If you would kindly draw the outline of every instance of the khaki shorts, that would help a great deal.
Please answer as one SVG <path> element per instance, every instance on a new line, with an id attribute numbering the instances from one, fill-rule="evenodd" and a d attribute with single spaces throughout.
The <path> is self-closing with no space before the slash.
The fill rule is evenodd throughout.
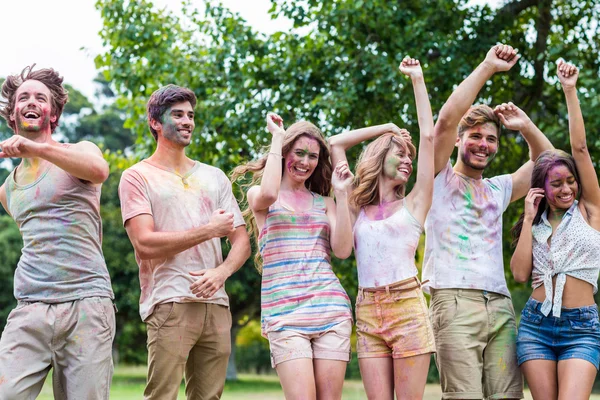
<path id="1" fill-rule="evenodd" d="M 111 298 L 91 297 L 73 301 L 53 304 L 38 302 L 20 302 L 10 313 L 0 341 L 0 399 L 35 399 L 40 392 L 49 371 L 53 369 L 53 390 L 55 399 L 81 399 L 108 400 L 113 371 L 112 352 L 112 345 L 115 333 L 115 313 Z"/>
<path id="2" fill-rule="evenodd" d="M 437 348 L 436 361 L 439 372 L 444 399 L 476 399 L 523 398 L 523 379 L 517 364 L 516 349 L 516 328 L 514 311 L 511 299 L 503 295 L 480 290 L 458 289 L 431 289 L 432 294 L 430 310 Z"/>
<path id="3" fill-rule="evenodd" d="M 382 288 L 364 289 L 360 288 L 356 303 L 357 350 L 359 358 L 385 357 L 404 358 L 435 352 L 435 343 L 426 302 L 418 280 L 412 278 L 406 282 L 404 281 Z"/>
<path id="4" fill-rule="evenodd" d="M 231 333 L 232 319 L 229 307 L 216 304 L 198 302 L 184 303 L 169 302 L 158 305 L 146 320 L 148 340 L 148 379 L 144 394 L 144 400 L 155 400 L 176 399 L 185 370 L 186 398 L 191 399 L 217 399 L 221 397 L 224 386 L 228 361 L 231 350 Z"/>
<path id="5" fill-rule="evenodd" d="M 270 346 L 271 358 L 271 362 L 273 369 L 277 365 L 283 362 L 301 358 L 320 359 L 336 360 L 348 362 L 351 358 L 351 351 L 350 338 L 352 330 L 352 320 L 347 320 L 335 325 L 325 332 L 314 334 L 310 334 L 287 330 L 271 332 L 267 334 Z"/>

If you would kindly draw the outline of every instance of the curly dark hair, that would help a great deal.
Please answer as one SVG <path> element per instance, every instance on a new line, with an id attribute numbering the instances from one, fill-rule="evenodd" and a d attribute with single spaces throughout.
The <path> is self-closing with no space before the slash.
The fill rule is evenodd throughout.
<path id="1" fill-rule="evenodd" d="M 177 85 L 169 84 L 154 91 L 151 96 L 147 104 L 147 112 L 149 128 L 155 140 L 157 140 L 157 132 L 151 127 L 151 120 L 159 121 L 163 122 L 162 119 L 163 114 L 173 105 L 185 101 L 189 101 L 192 107 L 195 108 L 197 100 L 195 94 L 189 89 L 178 86 Z"/>
<path id="2" fill-rule="evenodd" d="M 56 120 L 51 123 L 51 130 L 53 133 L 57 126 L 64 107 L 68 100 L 68 92 L 62 85 L 63 79 L 55 69 L 47 68 L 41 69 L 33 71 L 35 64 L 24 68 L 20 74 L 10 75 L 8 76 L 2 86 L 1 95 L 6 100 L 0 100 L 0 114 L 7 122 L 10 128 L 16 132 L 16 125 L 15 121 L 11 121 L 10 116 L 14 112 L 15 104 L 15 96 L 18 89 L 26 80 L 36 80 L 44 84 L 49 90 L 51 94 L 51 110 L 53 116 L 56 116 Z"/>

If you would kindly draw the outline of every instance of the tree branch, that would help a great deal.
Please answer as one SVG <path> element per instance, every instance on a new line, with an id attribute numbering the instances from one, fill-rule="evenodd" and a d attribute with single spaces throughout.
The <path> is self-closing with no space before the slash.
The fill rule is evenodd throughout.
<path id="1" fill-rule="evenodd" d="M 544 77 L 544 69 L 546 61 L 547 40 L 550 32 L 552 17 L 551 11 L 552 7 L 552 0 L 540 0 L 538 6 L 538 18 L 536 22 L 536 27 L 537 35 L 534 54 L 536 54 L 533 64 L 535 74 L 533 78 L 533 84 L 529 91 L 529 95 L 526 100 L 523 106 L 523 110 L 528 114 L 539 99 L 542 93 L 545 82 Z"/>

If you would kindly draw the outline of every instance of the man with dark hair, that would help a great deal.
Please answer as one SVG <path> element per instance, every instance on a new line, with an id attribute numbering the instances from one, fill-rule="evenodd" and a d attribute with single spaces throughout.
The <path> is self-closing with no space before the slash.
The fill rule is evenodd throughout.
<path id="1" fill-rule="evenodd" d="M 502 215 L 510 203 L 524 196 L 529 189 L 531 175 L 534 163 L 530 160 L 512 174 L 483 179 L 482 174 L 498 150 L 501 122 L 509 129 L 520 132 L 529 145 L 532 161 L 552 145 L 522 110 L 510 103 L 500 105 L 494 110 L 485 105 L 471 106 L 481 88 L 496 72 L 507 71 L 516 64 L 519 57 L 511 46 L 497 45 L 489 50 L 484 61 L 455 90 L 441 110 L 435 128 L 435 172 L 433 203 L 426 221 L 426 246 L 423 271 L 423 281 L 430 281 L 424 286 L 431 294 L 431 315 L 437 349 L 436 362 L 439 370 L 444 399 L 523 398 L 523 383 L 516 359 L 516 328 L 514 311 L 505 279 L 502 251 Z M 457 161 L 453 168 L 449 160 L 454 148 L 458 148 Z"/>
<path id="2" fill-rule="evenodd" d="M 0 158 L 22 158 L 21 163 L 11 173 L 0 188 L 0 202 L 19 226 L 24 244 L 14 279 L 14 294 L 19 304 L 10 314 L 0 340 L 0 399 L 33 399 L 39 394 L 49 370 L 53 368 L 54 395 L 56 399 L 108 399 L 113 369 L 111 350 L 115 332 L 115 321 L 111 283 L 101 248 L 102 230 L 100 215 L 100 190 L 110 171 L 99 148 L 90 142 L 62 144 L 51 138 L 69 96 L 62 85 L 63 78 L 53 69 L 32 70 L 33 66 L 24 69 L 20 75 L 9 76 L 1 88 L 4 100 L 0 104 L 0 112 L 15 134 L 0 144 Z"/>
<path id="3" fill-rule="evenodd" d="M 185 370 L 187 399 L 218 399 L 222 394 L 231 346 L 230 338 L 231 320 L 228 298 L 224 288 L 225 280 L 241 267 L 250 254 L 250 247 L 242 216 L 226 175 L 220 169 L 189 159 L 184 150 L 190 143 L 194 127 L 195 95 L 189 89 L 169 85 L 154 91 L 147 105 L 149 127 L 157 142 L 157 149 L 151 157 L 131 167 L 123 173 L 119 189 L 124 226 L 134 247 L 139 268 L 141 290 L 140 314 L 147 326 L 148 338 L 148 380 L 144 395 L 145 399 L 175 399 Z M 223 260 L 220 240 L 226 236 L 232 244 L 227 260 Z"/>

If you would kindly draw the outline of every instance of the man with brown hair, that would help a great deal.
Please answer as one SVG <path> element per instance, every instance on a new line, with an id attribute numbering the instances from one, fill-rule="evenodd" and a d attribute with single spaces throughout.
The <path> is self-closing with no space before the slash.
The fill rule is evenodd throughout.
<path id="1" fill-rule="evenodd" d="M 122 175 L 119 190 L 124 225 L 135 250 L 135 254 L 139 267 L 141 291 L 140 314 L 147 326 L 148 336 L 148 380 L 144 395 L 144 399 L 175 400 L 185 371 L 187 399 L 219 399 L 223 390 L 229 354 L 231 350 L 230 331 L 232 322 L 228 299 L 224 286 L 226 279 L 241 267 L 250 254 L 250 247 L 242 216 L 232 192 L 231 183 L 223 172 L 217 168 L 192 160 L 186 156 L 185 149 L 190 144 L 194 127 L 195 95 L 191 90 L 173 85 L 167 85 L 154 92 L 147 104 L 149 127 L 158 147 L 153 155 L 128 169 Z M 220 240 L 225 236 L 233 243 L 228 258 L 223 260 Z"/>
<path id="2" fill-rule="evenodd" d="M 532 160 L 536 159 L 541 152 L 553 147 L 522 110 L 510 103 L 500 105 L 494 110 L 485 105 L 471 106 L 481 88 L 494 73 L 509 70 L 518 60 L 517 52 L 511 46 L 497 45 L 490 49 L 485 59 L 452 94 L 441 110 L 435 129 L 435 172 L 433 203 L 426 221 L 426 248 L 423 267 L 423 281 L 429 280 L 424 289 L 431 293 L 431 315 L 437 349 L 436 362 L 439 370 L 444 399 L 523 398 L 523 380 L 516 361 L 516 328 L 514 311 L 505 279 L 502 251 L 502 215 L 510 203 L 524 196 L 529 189 L 533 161 L 528 161 L 516 173 L 482 179 L 483 172 L 498 151 L 501 122 L 509 129 L 520 131 L 529 146 Z M 453 168 L 449 160 L 454 148 L 458 148 L 457 161 Z"/>
<path id="3" fill-rule="evenodd" d="M 62 144 L 51 138 L 69 96 L 62 85 L 63 78 L 53 69 L 32 70 L 33 66 L 24 69 L 21 74 L 9 76 L 1 87 L 4 100 L 0 104 L 0 115 L 5 118 L 16 135 L 0 143 L 0 159 L 9 157 L 23 159 L 0 188 L 0 202 L 18 225 L 24 244 L 14 279 L 14 294 L 19 304 L 10 314 L 0 340 L 0 399 L 33 399 L 39 394 L 49 370 L 53 368 L 54 398 L 59 399 L 108 399 L 113 369 L 111 350 L 115 332 L 115 317 L 112 303 L 113 293 L 101 246 L 102 230 L 100 215 L 100 189 L 108 174 L 108 166 L 97 146 L 89 142 Z"/>

